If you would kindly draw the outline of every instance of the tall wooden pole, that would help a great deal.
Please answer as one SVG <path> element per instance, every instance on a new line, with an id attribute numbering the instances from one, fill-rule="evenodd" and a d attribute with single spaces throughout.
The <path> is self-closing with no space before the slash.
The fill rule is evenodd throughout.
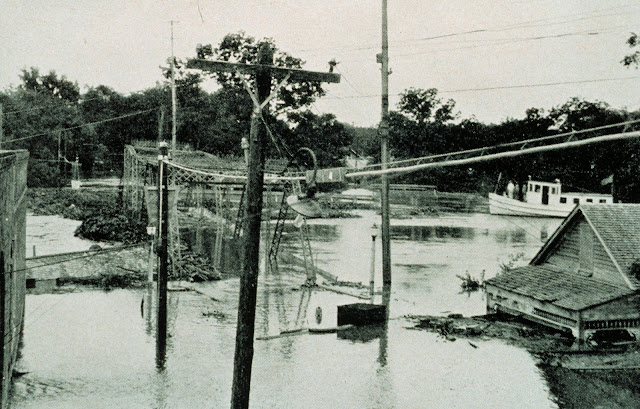
<path id="1" fill-rule="evenodd" d="M 161 241 L 159 250 L 160 254 L 160 263 L 157 282 L 157 294 L 158 298 L 157 309 L 156 348 L 156 364 L 158 368 L 163 368 L 165 363 L 166 353 L 167 323 L 167 286 L 168 264 L 168 240 L 169 218 L 169 195 L 167 171 L 164 161 L 168 159 L 168 147 L 165 141 L 159 144 L 160 152 L 158 158 L 160 189 L 158 190 L 159 200 L 159 215 L 161 215 L 158 225 L 159 233 Z"/>
<path id="2" fill-rule="evenodd" d="M 388 168 L 389 156 L 388 148 L 389 130 L 389 95 L 388 84 L 389 68 L 388 45 L 387 16 L 387 0 L 382 0 L 382 52 L 380 60 L 381 66 L 382 90 L 380 131 L 381 147 L 381 166 L 383 170 Z M 388 175 L 383 174 L 381 178 L 381 204 L 382 224 L 381 228 L 383 285 L 390 286 L 392 280 L 391 275 L 390 223 L 389 186 L 389 182 Z"/>
<path id="3" fill-rule="evenodd" d="M 172 19 L 171 24 L 171 60 L 170 64 L 171 76 L 171 89 L 172 111 L 172 126 L 171 133 L 172 137 L 171 142 L 171 149 L 172 155 L 175 159 L 175 153 L 177 141 L 176 139 L 177 127 L 176 121 L 177 117 L 177 101 L 176 97 L 175 74 L 175 69 L 174 46 L 174 32 L 173 30 L 174 22 Z"/>
<path id="4" fill-rule="evenodd" d="M 277 90 L 288 81 L 319 81 L 336 83 L 340 82 L 340 75 L 332 73 L 308 71 L 273 66 L 273 51 L 268 43 L 262 43 L 258 51 L 258 64 L 233 63 L 222 61 L 199 59 L 190 59 L 187 63 L 187 68 L 207 70 L 211 72 L 250 73 L 256 75 L 257 96 L 247 83 L 247 89 L 254 103 L 254 113 L 252 119 L 249 145 L 248 174 L 246 196 L 245 218 L 243 222 L 244 236 L 243 259 L 243 272 L 240 283 L 240 289 L 231 404 L 231 408 L 248 408 L 250 388 L 256 301 L 259 266 L 259 254 L 264 166 L 264 143 L 266 139 L 266 129 L 261 117 L 263 108 L 277 94 Z M 272 77 L 280 81 L 274 94 L 270 95 Z"/>
<path id="5" fill-rule="evenodd" d="M 0 106 L 0 151 L 2 148 L 2 143 L 4 138 L 3 129 L 3 116 L 4 118 L 3 111 L 3 107 L 1 103 Z"/>
<path id="6" fill-rule="evenodd" d="M 256 300 L 257 296 L 257 285 L 259 269 L 259 254 L 261 219 L 263 195 L 264 157 L 264 142 L 266 138 L 266 130 L 264 124 L 261 120 L 261 112 L 259 107 L 254 109 L 251 125 L 249 148 L 249 159 L 244 227 L 243 272 L 241 277 L 234 362 L 231 408 L 236 409 L 245 409 L 249 407 L 249 402 L 253 349 Z M 256 76 L 256 86 L 260 104 L 269 96 L 271 85 L 271 74 L 268 68 L 257 69 Z M 258 52 L 258 64 L 269 66 L 273 64 L 273 51 L 267 43 L 261 43 Z"/>

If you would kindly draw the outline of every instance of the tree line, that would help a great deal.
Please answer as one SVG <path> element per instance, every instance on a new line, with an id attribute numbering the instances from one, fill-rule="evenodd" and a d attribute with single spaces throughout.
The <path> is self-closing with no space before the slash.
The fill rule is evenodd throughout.
<path id="1" fill-rule="evenodd" d="M 53 71 L 43 75 L 36 67 L 22 70 L 19 85 L 0 92 L 0 102 L 3 108 L 3 149 L 27 149 L 30 153 L 29 186 L 59 186 L 68 182 L 70 163 L 78 159 L 83 176 L 121 175 L 124 146 L 135 141 L 153 141 L 170 138 L 171 121 L 169 71 L 164 69 L 165 81 L 145 90 L 125 95 L 106 85 L 93 86 L 82 92 L 77 83 Z M 394 161 L 489 146 L 636 120 L 640 118 L 640 112 L 613 108 L 605 102 L 572 98 L 560 106 L 544 108 L 532 107 L 526 111 L 523 119 L 509 118 L 497 124 L 484 124 L 473 117 L 461 119 L 454 100 L 441 98 L 436 89 L 409 88 L 402 93 L 398 105 L 390 114 L 390 152 Z M 434 184 L 439 190 L 485 192 L 502 188 L 496 184 L 499 174 L 504 184 L 509 180 L 522 184 L 529 176 L 541 180 L 561 179 L 564 186 L 603 192 L 612 188 L 600 182 L 613 174 L 615 195 L 622 201 L 640 201 L 640 187 L 634 179 L 640 169 L 640 142 L 631 140 L 489 162 L 468 167 L 441 168 L 392 178 L 392 182 Z M 221 156 L 242 157 L 240 140 L 249 134 L 252 103 L 239 75 L 226 73 L 212 74 L 187 70 L 183 61 L 176 58 L 177 140 L 184 146 Z M 303 145 L 316 151 L 320 167 L 344 166 L 346 157 L 356 155 L 379 161 L 379 140 L 376 127 L 356 127 L 340 122 L 335 115 L 315 113 L 311 108 L 314 101 L 326 93 L 320 83 L 305 82 L 288 85 L 281 89 L 264 120 L 269 129 L 270 141 L 266 154 L 273 158 L 285 158 Z M 199 44 L 193 56 L 245 63 L 255 62 L 260 41 L 268 41 L 275 50 L 275 65 L 302 69 L 304 61 L 279 49 L 271 38 L 259 40 L 242 32 L 227 35 L 217 46 Z M 640 125 L 632 123 L 604 130 L 593 131 L 593 135 L 640 129 Z M 204 90 L 202 84 L 210 76 L 220 85 L 214 93 Z M 629 66 L 637 65 L 637 52 L 622 62 Z M 628 40 L 631 47 L 637 47 L 636 36 Z"/>

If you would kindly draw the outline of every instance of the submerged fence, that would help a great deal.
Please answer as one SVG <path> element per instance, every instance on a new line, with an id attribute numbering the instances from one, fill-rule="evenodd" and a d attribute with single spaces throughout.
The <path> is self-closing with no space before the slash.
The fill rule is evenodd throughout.
<path id="1" fill-rule="evenodd" d="M 28 151 L 0 151 L 0 317 L 0 334 L 3 340 L 3 346 L 0 356 L 0 366 L 2 370 L 1 395 L 0 408 L 6 408 L 13 370 L 17 357 L 24 321 L 24 313 L 26 285 L 25 273 L 26 229 L 26 200 L 25 196 L 26 188 Z"/>

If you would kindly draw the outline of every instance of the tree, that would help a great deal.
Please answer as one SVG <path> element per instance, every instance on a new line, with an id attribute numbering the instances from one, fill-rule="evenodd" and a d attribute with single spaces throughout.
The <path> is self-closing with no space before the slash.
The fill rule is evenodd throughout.
<path id="1" fill-rule="evenodd" d="M 315 153 L 317 157 L 319 167 L 335 167 L 344 165 L 343 160 L 348 149 L 352 142 L 352 135 L 342 123 L 338 122 L 333 114 L 327 114 L 317 115 L 310 111 L 304 111 L 290 114 L 290 119 L 293 123 L 290 139 L 287 141 L 290 146 L 311 148 Z"/>
<path id="2" fill-rule="evenodd" d="M 625 56 L 621 62 L 625 67 L 636 66 L 636 70 L 640 64 L 640 50 L 637 49 L 640 47 L 640 37 L 635 33 L 631 33 L 630 37 L 626 41 L 630 48 L 635 49 L 633 53 Z"/>
<path id="3" fill-rule="evenodd" d="M 438 89 L 432 88 L 426 90 L 413 88 L 409 88 L 401 94 L 401 98 L 398 107 L 399 111 L 406 115 L 410 118 L 422 125 L 429 123 L 443 124 L 456 118 L 458 114 L 454 112 L 455 106 L 455 101 L 451 99 L 444 102 L 437 97 Z"/>
<path id="4" fill-rule="evenodd" d="M 74 103 L 78 102 L 80 95 L 78 84 L 67 80 L 65 76 L 58 77 L 55 71 L 51 71 L 46 75 L 40 75 L 39 70 L 32 66 L 29 70 L 23 69 L 20 77 L 23 83 L 21 88 L 39 93 L 53 96 L 67 102 Z"/>

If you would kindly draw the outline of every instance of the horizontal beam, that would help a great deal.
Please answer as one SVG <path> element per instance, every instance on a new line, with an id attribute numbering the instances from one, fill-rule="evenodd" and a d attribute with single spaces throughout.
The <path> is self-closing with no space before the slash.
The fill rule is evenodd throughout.
<path id="1" fill-rule="evenodd" d="M 269 65 L 252 64 L 236 63 L 216 60 L 198 59 L 188 59 L 186 67 L 190 69 L 198 69 L 211 72 L 225 72 L 232 73 L 239 72 L 249 74 L 258 72 L 264 70 L 270 71 L 273 77 L 277 79 L 283 79 L 289 74 L 289 79 L 295 81 L 316 81 L 332 83 L 340 83 L 340 75 L 335 73 L 311 71 L 289 68 L 278 67 Z"/>
<path id="2" fill-rule="evenodd" d="M 458 159 L 445 160 L 438 162 L 434 162 L 402 167 L 377 170 L 359 171 L 352 172 L 345 175 L 346 178 L 352 178 L 369 176 L 394 175 L 407 174 L 427 169 L 452 166 L 468 165 L 469 164 L 513 157 L 529 154 L 540 153 L 555 150 L 579 147 L 595 143 L 619 141 L 634 138 L 640 137 L 640 131 L 635 131 L 631 132 L 604 135 L 581 140 L 564 142 L 541 146 L 496 153 L 473 157 Z"/>

